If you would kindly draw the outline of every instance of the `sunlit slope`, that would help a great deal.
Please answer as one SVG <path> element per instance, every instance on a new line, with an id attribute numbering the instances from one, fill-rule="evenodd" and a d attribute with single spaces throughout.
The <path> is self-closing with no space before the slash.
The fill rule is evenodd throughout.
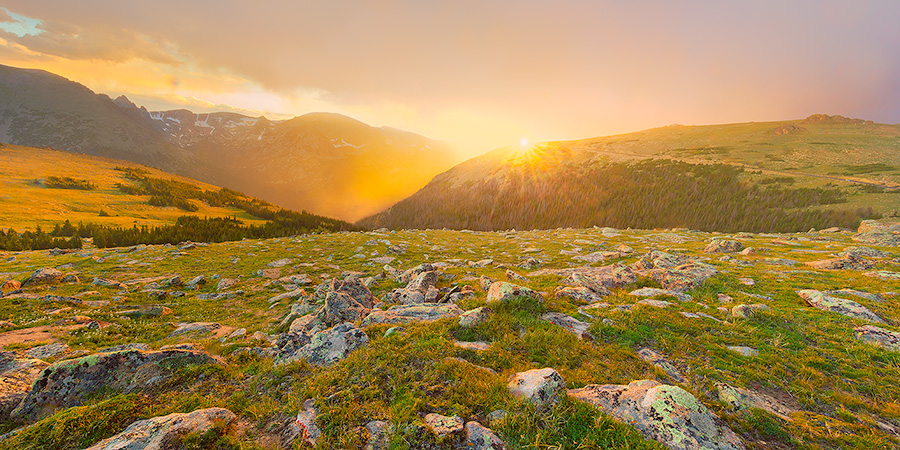
<path id="1" fill-rule="evenodd" d="M 838 117 L 815 116 L 799 121 L 700 126 L 673 126 L 608 137 L 500 149 L 465 162 L 434 178 L 425 188 L 386 211 L 359 222 L 368 227 L 508 229 L 598 226 L 635 227 L 688 227 L 721 231 L 787 231 L 829 226 L 854 226 L 862 216 L 889 215 L 900 210 L 900 195 L 894 193 L 900 179 L 900 127 Z"/>
<path id="2" fill-rule="evenodd" d="M 218 187 L 128 162 L 55 150 L 0 144 L 0 229 L 14 228 L 20 231 L 40 225 L 47 229 L 64 221 L 104 224 L 122 226 L 171 224 L 178 217 L 189 213 L 172 206 L 162 207 L 147 205 L 148 195 L 128 195 L 117 189 L 116 183 L 133 184 L 118 167 L 138 168 L 148 171 L 148 176 L 187 183 L 205 190 L 217 191 Z M 189 200 L 199 209 L 189 214 L 211 217 L 236 217 L 249 224 L 264 223 L 260 220 L 239 209 L 211 207 L 202 201 Z M 85 180 L 97 186 L 94 190 L 50 188 L 44 186 L 46 179 L 54 176 Z M 101 209 L 109 216 L 100 216 Z"/>

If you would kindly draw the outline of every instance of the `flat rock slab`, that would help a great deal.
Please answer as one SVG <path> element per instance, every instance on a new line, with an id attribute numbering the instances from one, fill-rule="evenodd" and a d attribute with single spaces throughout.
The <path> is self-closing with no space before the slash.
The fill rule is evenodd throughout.
<path id="1" fill-rule="evenodd" d="M 458 322 L 461 327 L 472 327 L 484 322 L 494 313 L 489 307 L 480 307 L 472 310 L 466 311 L 459 316 L 459 320 Z"/>
<path id="2" fill-rule="evenodd" d="M 85 450 L 130 450 L 134 449 L 149 450 L 162 450 L 178 444 L 180 438 L 189 433 L 204 433 L 216 425 L 229 425 L 236 419 L 236 415 L 227 409 L 219 408 L 208 408 L 194 411 L 190 413 L 176 413 L 135 422 L 130 425 L 123 431 L 90 447 Z"/>
<path id="3" fill-rule="evenodd" d="M 799 410 L 787 406 L 770 396 L 760 393 L 741 388 L 737 388 L 724 383 L 716 383 L 716 387 L 719 400 L 729 405 L 732 410 L 742 410 L 752 408 L 756 408 L 765 410 L 782 419 L 788 421 L 793 421 L 789 415 Z"/>
<path id="4" fill-rule="evenodd" d="M 425 414 L 424 420 L 426 424 L 432 432 L 440 438 L 461 433 L 464 428 L 464 422 L 462 418 L 458 416 L 445 416 L 434 413 Z"/>
<path id="5" fill-rule="evenodd" d="M 508 382 L 508 387 L 514 397 L 526 399 L 538 407 L 545 407 L 559 402 L 559 393 L 565 390 L 565 382 L 559 373 L 555 370 L 551 368 L 543 368 L 541 369 L 534 369 L 523 372 L 517 373 L 509 377 Z"/>
<path id="6" fill-rule="evenodd" d="M 864 342 L 881 347 L 889 351 L 900 352 L 900 333 L 884 329 L 876 326 L 868 325 L 857 327 L 852 330 L 855 338 Z"/>
<path id="7" fill-rule="evenodd" d="M 739 252 L 744 249 L 744 245 L 738 241 L 727 239 L 716 239 L 709 243 L 704 250 L 705 253 L 732 253 Z"/>
<path id="8" fill-rule="evenodd" d="M 693 298 L 690 295 L 675 291 L 666 289 L 661 289 L 649 287 L 645 287 L 629 292 L 629 295 L 643 297 L 653 297 L 660 296 L 673 297 L 681 301 L 689 301 Z"/>
<path id="9" fill-rule="evenodd" d="M 673 380 L 680 383 L 686 381 L 679 371 L 661 354 L 649 348 L 644 348 L 637 352 L 638 356 L 643 360 L 657 367 L 662 370 Z"/>
<path id="10" fill-rule="evenodd" d="M 751 347 L 745 346 L 725 346 L 729 350 L 747 357 L 758 356 L 759 352 L 755 349 Z"/>
<path id="11" fill-rule="evenodd" d="M 490 347 L 490 343 L 479 341 L 472 342 L 462 341 L 453 341 L 454 346 L 465 349 L 475 351 L 487 351 Z"/>
<path id="12" fill-rule="evenodd" d="M 46 362 L 36 359 L 19 358 L 14 352 L 0 352 L 0 420 L 4 421 L 9 419 L 10 414 L 26 395 L 42 370 L 50 365 Z"/>
<path id="13" fill-rule="evenodd" d="M 541 319 L 549 322 L 560 327 L 576 336 L 580 339 L 584 339 L 593 340 L 592 336 L 587 331 L 590 326 L 590 324 L 583 322 L 565 314 L 557 312 L 550 312 L 541 315 Z"/>
<path id="14" fill-rule="evenodd" d="M 830 296 L 819 291 L 808 289 L 799 291 L 796 293 L 810 305 L 820 310 L 834 312 L 850 317 L 862 319 L 878 323 L 885 323 L 882 319 L 870 310 L 857 302 L 851 300 Z"/>
<path id="15" fill-rule="evenodd" d="M 600 302 L 602 299 L 602 295 L 597 293 L 590 289 L 582 286 L 574 287 L 569 287 L 559 286 L 554 293 L 554 297 L 558 299 L 567 299 L 576 303 L 588 304 Z"/>
<path id="16" fill-rule="evenodd" d="M 538 293 L 529 288 L 505 282 L 493 282 L 489 288 L 487 296 L 487 303 L 498 302 L 509 302 L 519 298 L 526 298 L 533 301 L 542 302 L 543 300 L 542 296 Z"/>
<path id="17" fill-rule="evenodd" d="M 190 334 L 194 333 L 203 334 L 207 334 L 219 329 L 221 325 L 217 323 L 197 322 L 191 323 L 181 323 L 177 324 L 177 328 L 167 336 L 168 338 L 186 334 Z"/>
<path id="18" fill-rule="evenodd" d="M 42 418 L 57 409 L 79 405 L 96 393 L 103 391 L 113 391 L 134 392 L 151 390 L 164 384 L 176 369 L 188 365 L 222 363 L 205 352 L 182 350 L 170 350 L 146 352 L 135 349 L 111 353 L 101 353 L 54 363 L 43 371 L 19 406 L 13 412 L 12 416 L 20 420 L 30 420 Z"/>
<path id="19" fill-rule="evenodd" d="M 43 360 L 57 356 L 66 352 L 69 350 L 69 346 L 63 343 L 54 343 L 32 348 L 25 352 L 26 355 L 31 358 Z"/>
<path id="20" fill-rule="evenodd" d="M 889 271 L 880 270 L 876 271 L 865 272 L 863 275 L 871 277 L 879 278 L 885 280 L 900 280 L 900 272 L 895 272 Z"/>
<path id="21" fill-rule="evenodd" d="M 739 437 L 705 406 L 691 394 L 680 387 L 661 384 L 652 380 L 638 380 L 626 385 L 593 385 L 567 391 L 570 397 L 581 400 L 622 421 L 630 424 L 640 431 L 646 438 L 655 440 L 674 450 L 737 450 L 746 448 Z"/>
<path id="22" fill-rule="evenodd" d="M 814 261 L 804 263 L 808 266 L 821 270 L 866 270 L 874 268 L 875 264 L 873 262 L 865 260 L 851 254 L 847 254 L 847 255 L 837 258 Z"/>
<path id="23" fill-rule="evenodd" d="M 768 305 L 758 303 L 754 304 L 741 304 L 734 306 L 731 310 L 731 315 L 734 317 L 747 319 L 752 317 L 759 312 L 770 311 L 771 309 Z"/>
<path id="24" fill-rule="evenodd" d="M 379 310 L 374 310 L 362 320 L 362 326 L 367 326 L 377 324 L 393 324 L 411 322 L 430 322 L 446 318 L 457 317 L 463 314 L 463 310 L 454 304 L 447 304 L 425 303 L 416 305 L 402 305 L 394 306 L 385 311 Z"/>

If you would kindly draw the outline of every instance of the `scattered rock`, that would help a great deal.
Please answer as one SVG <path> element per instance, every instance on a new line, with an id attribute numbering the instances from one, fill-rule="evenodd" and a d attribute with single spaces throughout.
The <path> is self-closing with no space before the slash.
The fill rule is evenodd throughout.
<path id="1" fill-rule="evenodd" d="M 216 289 L 218 291 L 223 291 L 231 288 L 239 283 L 239 280 L 230 278 L 221 278 L 217 284 Z"/>
<path id="2" fill-rule="evenodd" d="M 366 307 L 361 304 L 347 293 L 338 291 L 333 291 L 328 294 L 325 300 L 324 321 L 327 325 L 332 326 L 344 322 L 354 322 L 362 319 L 369 314 L 372 306 Z"/>
<path id="3" fill-rule="evenodd" d="M 343 323 L 315 334 L 307 345 L 299 348 L 295 354 L 288 358 L 277 361 L 281 363 L 290 362 L 301 358 L 306 360 L 311 364 L 321 366 L 329 366 L 343 359 L 353 351 L 369 343 L 369 338 L 364 332 L 351 323 Z"/>
<path id="4" fill-rule="evenodd" d="M 881 347 L 889 351 L 900 352 L 900 333 L 884 329 L 876 326 L 868 325 L 857 327 L 852 330 L 855 338 L 864 342 Z"/>
<path id="5" fill-rule="evenodd" d="M 151 317 L 155 317 L 164 316 L 172 313 L 172 310 L 168 307 L 156 305 L 149 305 L 136 309 L 122 311 L 118 314 L 132 318 Z"/>
<path id="6" fill-rule="evenodd" d="M 472 342 L 460 341 L 453 341 L 454 346 L 464 349 L 475 351 L 487 351 L 490 347 L 490 343 L 479 341 Z"/>
<path id="7" fill-rule="evenodd" d="M 865 272 L 863 275 L 870 277 L 879 278 L 886 280 L 900 280 L 900 272 L 895 272 L 880 270 L 876 271 Z M 900 246 L 900 242 L 898 242 L 898 246 Z M 900 239 L 900 237 L 897 238 Z"/>
<path id="8" fill-rule="evenodd" d="M 313 399 L 306 399 L 303 403 L 294 421 L 289 428 L 289 432 L 288 440 L 292 442 L 298 440 L 315 445 L 321 434 L 321 430 L 317 426 L 316 421 L 318 414 L 318 409 L 315 407 Z"/>
<path id="9" fill-rule="evenodd" d="M 578 337 L 580 339 L 593 340 L 593 337 L 587 331 L 590 325 L 590 324 L 580 321 L 570 316 L 557 312 L 549 312 L 541 315 L 541 319 L 549 322 L 562 328 Z"/>
<path id="10" fill-rule="evenodd" d="M 293 261 L 292 259 L 288 258 L 285 258 L 277 260 L 271 262 L 267 264 L 267 267 L 272 268 L 280 268 L 288 265 L 292 263 Z"/>
<path id="11" fill-rule="evenodd" d="M 874 268 L 875 264 L 871 261 L 865 260 L 851 254 L 847 254 L 847 255 L 837 258 L 806 262 L 805 265 L 821 270 L 866 270 Z"/>
<path id="12" fill-rule="evenodd" d="M 878 323 L 885 323 L 882 319 L 870 310 L 862 305 L 851 300 L 830 296 L 815 290 L 807 289 L 798 291 L 797 294 L 802 298 L 810 305 L 824 311 L 829 311 L 838 313 L 849 317 L 858 318 Z"/>
<path id="13" fill-rule="evenodd" d="M 187 282 L 184 286 L 185 289 L 193 290 L 198 288 L 199 286 L 206 285 L 208 282 L 204 275 L 198 275 Z"/>
<path id="14" fill-rule="evenodd" d="M 643 433 L 646 438 L 655 440 L 674 450 L 737 450 L 746 448 L 740 438 L 706 407 L 691 394 L 680 387 L 661 384 L 652 380 L 638 380 L 626 385 L 593 385 L 567 391 L 570 397 L 583 401 L 593 406 L 623 422 L 630 424 Z"/>
<path id="15" fill-rule="evenodd" d="M 683 376 L 679 372 L 663 355 L 648 348 L 644 348 L 637 352 L 638 356 L 643 360 L 655 366 L 660 369 L 665 373 L 674 381 L 682 384 L 685 380 Z"/>
<path id="16" fill-rule="evenodd" d="M 709 243 L 704 250 L 705 253 L 733 253 L 738 252 L 744 249 L 743 244 L 735 240 L 723 239 L 716 239 Z"/>
<path id="17" fill-rule="evenodd" d="M 481 323 L 487 320 L 489 316 L 493 313 L 491 309 L 487 307 L 480 307 L 472 310 L 466 311 L 459 316 L 459 320 L 458 322 L 461 327 L 472 327 Z"/>
<path id="18" fill-rule="evenodd" d="M 759 352 L 755 349 L 750 347 L 744 346 L 726 346 L 726 348 L 732 351 L 747 357 L 758 356 Z"/>
<path id="19" fill-rule="evenodd" d="M 732 410 L 742 410 L 752 408 L 762 409 L 767 411 L 786 421 L 792 421 L 790 414 L 798 411 L 783 404 L 774 398 L 767 395 L 731 386 L 724 383 L 716 383 L 716 387 L 719 400 L 729 405 Z"/>
<path id="20" fill-rule="evenodd" d="M 586 304 L 596 303 L 602 300 L 602 297 L 590 289 L 583 287 L 566 287 L 560 286 L 556 288 L 554 295 L 556 299 L 568 299 L 573 302 L 577 303 Z"/>
<path id="21" fill-rule="evenodd" d="M 69 346 L 63 343 L 54 343 L 32 348 L 25 352 L 28 357 L 36 359 L 45 360 L 51 358 L 69 351 Z"/>
<path id="22" fill-rule="evenodd" d="M 389 438 L 393 428 L 390 423 L 383 421 L 372 421 L 365 425 L 365 428 L 369 435 L 368 440 L 364 447 L 364 450 L 386 450 L 389 445 Z"/>
<path id="23" fill-rule="evenodd" d="M 21 283 L 16 280 L 6 280 L 0 287 L 0 291 L 8 292 L 17 290 L 21 288 Z"/>
<path id="24" fill-rule="evenodd" d="M 654 307 L 659 308 L 665 308 L 674 304 L 667 301 L 648 299 L 644 299 L 646 300 L 641 300 L 636 303 L 638 304 L 645 305 Z"/>
<path id="25" fill-rule="evenodd" d="M 505 450 L 506 446 L 504 442 L 491 430 L 474 421 L 470 421 L 465 424 L 465 429 L 466 439 L 465 444 L 467 450 Z"/>
<path id="26" fill-rule="evenodd" d="M 4 421 L 8 420 L 11 413 L 26 395 L 39 375 L 49 364 L 38 359 L 30 359 L 20 358 L 13 352 L 0 352 L 0 420 Z"/>
<path id="27" fill-rule="evenodd" d="M 542 296 L 529 288 L 520 286 L 505 282 L 496 282 L 491 285 L 487 295 L 487 303 L 498 302 L 509 302 L 519 298 L 523 298 L 540 303 L 543 302 Z"/>
<path id="28" fill-rule="evenodd" d="M 454 304 L 430 304 L 426 303 L 417 305 L 401 305 L 393 306 L 387 310 L 373 310 L 362 322 L 363 327 L 375 324 L 393 324 L 409 322 L 430 322 L 441 319 L 460 316 L 463 312 L 459 307 Z"/>
<path id="29" fill-rule="evenodd" d="M 877 294 L 873 294 L 862 291 L 851 289 L 839 289 L 841 290 L 826 291 L 827 294 L 836 296 L 843 295 L 850 295 L 858 297 L 867 300 L 875 302 L 881 303 L 885 302 L 885 298 L 881 295 Z"/>
<path id="30" fill-rule="evenodd" d="M 511 270 L 507 269 L 505 273 L 506 276 L 509 280 L 519 282 L 527 282 L 528 280 L 527 278 Z"/>
<path id="31" fill-rule="evenodd" d="M 424 420 L 429 429 L 439 438 L 443 438 L 452 435 L 462 433 L 464 426 L 464 422 L 462 418 L 458 416 L 449 417 L 434 413 L 425 414 Z"/>
<path id="32" fill-rule="evenodd" d="M 227 426 L 236 420 L 236 415 L 227 409 L 219 408 L 209 408 L 194 411 L 190 413 L 175 413 L 164 416 L 134 422 L 123 431 L 90 447 L 85 450 L 129 450 L 133 449 L 150 450 L 160 450 L 167 449 L 180 444 L 180 438 L 189 433 L 203 433 L 215 426 Z"/>
<path id="33" fill-rule="evenodd" d="M 149 345 L 142 343 L 130 343 L 128 344 L 123 344 L 99 350 L 97 350 L 97 353 L 109 353 L 127 350 L 137 350 L 148 351 L 152 349 Z"/>
<path id="34" fill-rule="evenodd" d="M 731 309 L 731 313 L 732 317 L 748 319 L 754 315 L 758 312 L 772 310 L 768 305 L 758 303 L 749 305 L 745 304 L 740 304 L 735 306 Z"/>
<path id="35" fill-rule="evenodd" d="M 629 295 L 644 297 L 653 297 L 660 296 L 673 297 L 683 302 L 685 301 L 689 301 L 693 298 L 690 295 L 670 290 L 646 287 L 629 292 Z"/>
<path id="36" fill-rule="evenodd" d="M 219 323 L 196 322 L 192 323 L 180 323 L 176 324 L 177 328 L 171 333 L 167 337 L 171 338 L 180 335 L 192 333 L 205 334 L 210 333 L 222 327 Z"/>
<path id="37" fill-rule="evenodd" d="M 65 274 L 57 269 L 51 268 L 42 268 L 34 271 L 22 284 L 23 287 L 38 285 L 53 284 L 60 283 Z"/>
<path id="38" fill-rule="evenodd" d="M 540 409 L 555 404 L 559 401 L 559 393 L 565 389 L 565 382 L 558 372 L 551 368 L 543 368 L 541 369 L 534 369 L 523 372 L 517 373 L 509 377 L 508 382 L 508 386 L 511 392 L 514 397 L 527 399 Z"/>

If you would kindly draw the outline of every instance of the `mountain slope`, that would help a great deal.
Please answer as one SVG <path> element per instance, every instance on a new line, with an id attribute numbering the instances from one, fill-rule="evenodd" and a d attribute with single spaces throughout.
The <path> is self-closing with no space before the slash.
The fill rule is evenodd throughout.
<path id="1" fill-rule="evenodd" d="M 94 93 L 84 86 L 45 71 L 14 68 L 0 65 L 0 142 L 38 147 L 50 147 L 75 152 L 127 160 L 152 166 L 170 172 L 199 175 L 202 171 L 191 153 L 169 143 L 151 128 L 136 120 L 106 96 Z"/>
<path id="2" fill-rule="evenodd" d="M 673 126 L 617 136 L 545 144 L 530 148 L 503 148 L 465 162 L 434 178 L 425 188 L 386 211 L 358 222 L 366 227 L 506 229 L 600 226 L 631 227 L 688 227 L 721 231 L 783 231 L 834 226 L 854 227 L 861 218 L 900 211 L 900 196 L 892 195 L 900 179 L 900 127 L 830 116 L 813 116 L 803 121 L 739 124 L 696 127 Z"/>

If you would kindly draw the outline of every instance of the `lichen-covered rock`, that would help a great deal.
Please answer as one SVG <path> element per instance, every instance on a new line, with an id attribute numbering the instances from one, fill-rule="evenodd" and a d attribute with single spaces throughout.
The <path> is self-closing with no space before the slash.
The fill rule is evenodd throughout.
<path id="1" fill-rule="evenodd" d="M 862 305 L 851 300 L 830 296 L 816 290 L 807 289 L 798 291 L 797 294 L 810 305 L 820 310 L 834 312 L 850 317 L 862 319 L 878 323 L 885 323 L 882 319 L 870 310 Z"/>
<path id="2" fill-rule="evenodd" d="M 468 450 L 505 450 L 505 443 L 491 430 L 474 421 L 470 421 L 465 424 L 465 432 L 466 438 L 465 445 Z"/>
<path id="3" fill-rule="evenodd" d="M 9 419 L 10 414 L 23 399 L 42 370 L 50 365 L 38 359 L 18 358 L 14 352 L 0 352 L 0 421 L 5 421 Z"/>
<path id="4" fill-rule="evenodd" d="M 727 404 L 733 410 L 742 410 L 752 408 L 756 408 L 765 410 L 787 421 L 792 421 L 790 414 L 798 411 L 783 404 L 771 396 L 748 390 L 734 387 L 724 383 L 716 383 L 716 387 L 719 400 Z"/>
<path id="5" fill-rule="evenodd" d="M 861 258 L 853 254 L 846 254 L 846 255 L 836 258 L 806 262 L 805 265 L 821 270 L 866 270 L 874 268 L 875 264 L 872 262 Z"/>
<path id="6" fill-rule="evenodd" d="M 517 282 L 527 282 L 528 280 L 527 278 L 511 270 L 507 269 L 505 273 L 506 276 L 509 280 Z"/>
<path id="7" fill-rule="evenodd" d="M 187 365 L 208 364 L 221 364 L 221 362 L 204 352 L 186 350 L 168 350 L 148 352 L 137 350 L 127 350 L 113 353 L 101 353 L 55 363 L 44 370 L 35 382 L 21 404 L 17 407 L 12 416 L 20 420 L 32 420 L 41 418 L 58 408 L 64 408 L 78 405 L 100 391 L 117 391 L 130 392 L 151 391 L 165 384 L 177 368 Z"/>
<path id="8" fill-rule="evenodd" d="M 439 438 L 443 438 L 452 435 L 461 433 L 463 431 L 464 423 L 462 418 L 458 416 L 449 417 L 434 413 L 425 414 L 424 420 L 429 429 Z"/>
<path id="9" fill-rule="evenodd" d="M 656 250 L 651 250 L 640 259 L 632 265 L 632 269 L 640 271 L 654 269 L 673 268 L 691 262 L 690 258 L 680 255 L 671 254 Z"/>
<path id="10" fill-rule="evenodd" d="M 436 287 L 439 279 L 439 275 L 437 271 L 427 271 L 419 274 L 411 281 L 407 284 L 406 289 L 412 291 L 419 292 L 423 294 L 430 288 Z"/>
<path id="11" fill-rule="evenodd" d="M 324 315 L 323 319 L 327 325 L 332 326 L 344 322 L 354 322 L 363 318 L 370 313 L 371 306 L 367 307 L 358 302 L 355 298 L 344 292 L 334 291 L 327 294 L 325 301 Z"/>
<path id="12" fill-rule="evenodd" d="M 565 314 L 557 312 L 549 312 L 541 315 L 541 319 L 549 322 L 562 328 L 578 337 L 580 339 L 593 340 L 593 337 L 587 331 L 590 326 L 590 324 L 583 322 Z"/>
<path id="13" fill-rule="evenodd" d="M 826 294 L 834 296 L 845 296 L 850 295 L 864 299 L 869 301 L 881 303 L 885 302 L 884 296 L 878 294 L 874 294 L 866 292 L 853 289 L 840 289 L 838 290 L 825 291 Z"/>
<path id="14" fill-rule="evenodd" d="M 637 352 L 639 357 L 643 360 L 655 366 L 664 372 L 673 380 L 682 384 L 685 380 L 679 371 L 661 354 L 649 348 L 643 348 Z"/>
<path id="15" fill-rule="evenodd" d="M 132 318 L 151 317 L 157 317 L 167 315 L 172 313 L 171 309 L 167 307 L 159 305 L 149 305 L 134 309 L 122 311 L 118 314 Z"/>
<path id="16" fill-rule="evenodd" d="M 855 338 L 864 342 L 881 347 L 889 351 L 900 352 L 900 333 L 884 329 L 876 326 L 868 325 L 857 327 L 852 330 Z"/>
<path id="17" fill-rule="evenodd" d="M 22 284 L 22 286 L 28 286 L 60 283 L 65 275 L 63 272 L 53 268 L 42 268 L 34 271 Z"/>
<path id="18" fill-rule="evenodd" d="M 397 279 L 400 283 L 408 283 L 420 274 L 424 272 L 433 271 L 435 270 L 434 266 L 428 263 L 424 263 L 403 272 Z"/>
<path id="19" fill-rule="evenodd" d="M 653 439 L 674 450 L 737 450 L 746 448 L 740 438 L 705 406 L 691 394 L 680 387 L 661 384 L 652 380 L 638 380 L 626 385 L 593 385 L 567 391 L 570 397 L 583 401 L 618 419 L 635 427 L 649 439 Z"/>
<path id="20" fill-rule="evenodd" d="M 91 286 L 97 286 L 116 289 L 123 290 L 127 290 L 127 286 L 123 283 L 120 282 L 99 277 L 92 278 Z"/>
<path id="21" fill-rule="evenodd" d="M 550 406 L 559 402 L 559 393 L 565 389 L 565 382 L 559 373 L 555 370 L 551 368 L 544 368 L 540 369 L 534 369 L 523 372 L 517 373 L 509 377 L 508 382 L 508 387 L 514 397 L 526 399 L 531 402 L 537 407 L 541 408 Z"/>
<path id="22" fill-rule="evenodd" d="M 711 241 L 704 250 L 705 253 L 733 253 L 741 251 L 744 247 L 739 241 L 727 239 L 716 239 Z"/>
<path id="23" fill-rule="evenodd" d="M 697 288 L 701 285 L 709 278 L 717 274 L 719 271 L 710 265 L 702 263 L 691 263 L 669 268 L 650 271 L 650 276 L 661 284 L 662 288 L 679 292 L 683 292 Z"/>
<path id="24" fill-rule="evenodd" d="M 594 294 L 600 296 L 610 295 L 611 291 L 603 284 L 603 278 L 593 276 L 583 273 L 576 272 L 571 275 L 571 280 L 578 288 L 585 289 Z"/>
<path id="25" fill-rule="evenodd" d="M 889 257 L 891 253 L 863 246 L 852 246 L 846 248 L 837 255 L 841 256 L 845 256 L 850 255 L 860 258 L 866 257 L 869 258 L 882 258 Z"/>
<path id="26" fill-rule="evenodd" d="M 768 305 L 758 303 L 756 304 L 740 304 L 732 307 L 731 312 L 732 317 L 748 319 L 759 312 L 772 310 Z"/>
<path id="27" fill-rule="evenodd" d="M 425 294 L 416 290 L 412 290 L 405 288 L 396 288 L 387 295 L 387 299 L 388 301 L 405 305 L 418 304 L 425 303 Z"/>
<path id="28" fill-rule="evenodd" d="M 751 347 L 745 346 L 726 346 L 727 349 L 747 357 L 758 356 L 759 352 L 755 349 Z"/>
<path id="29" fill-rule="evenodd" d="M 487 303 L 498 302 L 509 302 L 518 298 L 525 298 L 532 301 L 539 302 L 543 302 L 542 296 L 538 293 L 529 288 L 505 282 L 494 282 L 488 291 L 487 298 Z"/>
<path id="30" fill-rule="evenodd" d="M 416 305 L 396 305 L 385 311 L 379 310 L 373 310 L 362 322 L 363 327 L 376 324 L 393 324 L 411 322 L 430 322 L 441 319 L 460 316 L 463 312 L 456 304 L 445 304 L 425 303 Z"/>
<path id="31" fill-rule="evenodd" d="M 238 284 L 240 280 L 229 278 L 221 278 L 217 284 L 216 289 L 218 291 L 222 291 L 230 288 Z"/>
<path id="32" fill-rule="evenodd" d="M 887 271 L 883 270 L 878 270 L 874 271 L 871 271 L 863 273 L 864 276 L 878 278 L 885 280 L 893 280 L 895 281 L 900 280 L 900 272 Z"/>
<path id="33" fill-rule="evenodd" d="M 197 333 L 200 334 L 207 334 L 222 327 L 219 323 L 197 322 L 193 322 L 191 323 L 178 323 L 176 329 L 166 337 L 173 337 L 185 334 Z"/>
<path id="34" fill-rule="evenodd" d="M 685 301 L 689 301 L 693 298 L 689 295 L 684 293 L 666 289 L 662 289 L 647 287 L 645 287 L 629 292 L 629 295 L 644 297 L 651 297 L 662 296 L 673 297 L 683 302 Z"/>
<path id="35" fill-rule="evenodd" d="M 358 348 L 368 344 L 369 338 L 364 332 L 351 323 L 343 323 L 318 333 L 313 336 L 309 343 L 299 348 L 296 353 L 296 358 L 302 358 L 315 365 L 322 366 L 329 366 L 342 359 Z"/>
<path id="36" fill-rule="evenodd" d="M 190 413 L 176 413 L 135 422 L 128 426 L 125 430 L 118 434 L 95 444 L 85 450 L 163 450 L 179 444 L 180 438 L 189 433 L 204 433 L 216 425 L 226 426 L 232 423 L 236 418 L 235 414 L 224 408 L 209 408 L 194 411 Z"/>
<path id="37" fill-rule="evenodd" d="M 388 448 L 390 435 L 393 429 L 390 423 L 383 421 L 371 421 L 365 425 L 365 428 L 368 433 L 369 437 L 363 449 L 366 450 L 385 450 Z"/>
<path id="38" fill-rule="evenodd" d="M 558 299 L 567 299 L 572 302 L 584 304 L 590 304 L 600 302 L 603 297 L 592 290 L 585 287 L 572 287 L 558 286 L 554 293 L 554 297 Z"/>
<path id="39" fill-rule="evenodd" d="M 459 316 L 459 320 L 458 322 L 461 327 L 472 327 L 487 320 L 488 318 L 493 312 L 489 307 L 480 307 L 472 310 L 466 311 Z"/>
<path id="40" fill-rule="evenodd" d="M 25 352 L 28 357 L 41 360 L 51 358 L 69 351 L 69 346 L 63 343 L 52 343 L 49 344 L 32 348 Z"/>

